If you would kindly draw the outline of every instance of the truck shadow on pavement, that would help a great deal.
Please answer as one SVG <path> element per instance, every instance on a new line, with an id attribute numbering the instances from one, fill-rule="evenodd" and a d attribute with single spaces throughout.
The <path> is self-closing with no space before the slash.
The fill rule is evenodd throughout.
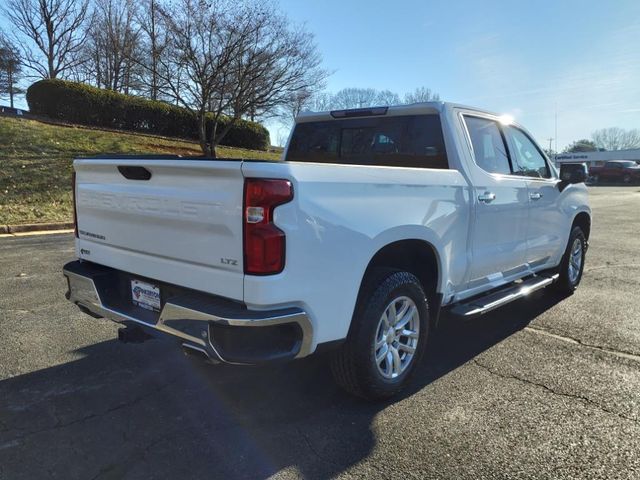
<path id="1" fill-rule="evenodd" d="M 417 372 L 412 387 L 392 402 L 370 403 L 348 396 L 334 385 L 325 357 L 318 356 L 288 364 L 257 368 L 213 367 L 185 357 L 165 342 L 154 341 L 138 346 L 106 341 L 79 350 L 80 360 L 0 381 L 0 478 L 40 478 L 46 475 L 59 478 L 265 478 L 275 474 L 321 478 L 333 477 L 369 457 L 377 442 L 374 419 L 382 411 L 399 402 L 411 405 L 413 395 L 430 395 L 429 385 L 529 324 L 537 316 L 563 299 L 549 294 L 534 296 L 472 321 L 461 321 L 443 316 L 440 329 L 432 335 L 428 354 Z"/>

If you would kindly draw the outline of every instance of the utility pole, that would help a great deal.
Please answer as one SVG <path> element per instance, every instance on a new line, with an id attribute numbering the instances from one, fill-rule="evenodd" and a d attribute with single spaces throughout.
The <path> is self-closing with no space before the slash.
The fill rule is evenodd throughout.
<path id="1" fill-rule="evenodd" d="M 557 127 L 558 129 L 557 116 L 557 102 L 555 102 L 555 148 L 556 153 L 558 150 L 558 144 L 557 140 L 558 136 L 558 132 Z"/>
<path id="2" fill-rule="evenodd" d="M 555 138 L 551 137 L 549 139 L 548 137 L 549 145 L 549 152 L 553 151 L 552 150 L 552 142 L 554 139 Z"/>

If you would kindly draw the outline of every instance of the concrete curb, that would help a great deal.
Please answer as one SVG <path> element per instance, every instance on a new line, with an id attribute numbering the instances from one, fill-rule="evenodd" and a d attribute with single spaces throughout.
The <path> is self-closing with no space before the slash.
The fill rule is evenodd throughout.
<path id="1" fill-rule="evenodd" d="M 27 224 L 15 225 L 8 225 L 0 226 L 0 233 L 9 234 L 46 231 L 55 230 L 66 230 L 75 228 L 73 222 L 60 222 L 56 223 Z"/>

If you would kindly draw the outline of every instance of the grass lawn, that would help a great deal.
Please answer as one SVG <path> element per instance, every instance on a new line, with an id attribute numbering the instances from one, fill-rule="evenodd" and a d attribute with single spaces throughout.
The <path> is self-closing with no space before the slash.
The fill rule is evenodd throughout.
<path id="1" fill-rule="evenodd" d="M 92 155 L 104 153 L 148 153 L 199 155 L 201 151 L 197 143 L 179 140 L 64 126 L 52 125 L 32 120 L 0 117 L 0 225 L 62 221 L 72 221 L 71 175 L 73 158 L 82 155 Z M 222 158 L 254 158 L 279 159 L 279 153 L 220 147 L 217 155 Z"/>

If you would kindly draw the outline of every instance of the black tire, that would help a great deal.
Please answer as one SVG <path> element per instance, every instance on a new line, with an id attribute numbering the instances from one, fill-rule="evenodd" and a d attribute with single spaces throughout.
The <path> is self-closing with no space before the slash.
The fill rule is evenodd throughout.
<path id="1" fill-rule="evenodd" d="M 630 184 L 632 179 L 631 176 L 632 175 L 626 174 L 623 177 L 623 183 L 628 184 Z"/>
<path id="2" fill-rule="evenodd" d="M 378 400 L 392 397 L 406 386 L 415 370 L 425 350 L 430 327 L 428 301 L 420 282 L 413 274 L 404 271 L 386 270 L 376 270 L 366 279 L 354 313 L 350 330 L 346 342 L 332 355 L 331 368 L 336 382 L 347 391 L 357 396 L 370 400 Z M 405 370 L 394 378 L 385 378 L 379 369 L 375 359 L 376 353 L 375 343 L 377 339 L 382 316 L 393 301 L 407 296 L 414 303 L 419 316 L 419 333 L 414 353 Z"/>
<path id="3" fill-rule="evenodd" d="M 600 182 L 600 178 L 599 175 L 595 175 L 592 177 L 592 181 L 594 184 L 598 184 Z"/>
<path id="4" fill-rule="evenodd" d="M 559 275 L 559 279 L 554 285 L 556 290 L 562 293 L 571 294 L 576 290 L 581 280 L 584 268 L 587 245 L 587 241 L 583 231 L 579 226 L 574 226 L 571 232 L 567 246 L 558 270 Z M 577 276 L 572 276 L 570 272 L 570 265 L 573 247 L 577 239 L 581 245 L 581 255 L 580 268 L 578 269 Z"/>

